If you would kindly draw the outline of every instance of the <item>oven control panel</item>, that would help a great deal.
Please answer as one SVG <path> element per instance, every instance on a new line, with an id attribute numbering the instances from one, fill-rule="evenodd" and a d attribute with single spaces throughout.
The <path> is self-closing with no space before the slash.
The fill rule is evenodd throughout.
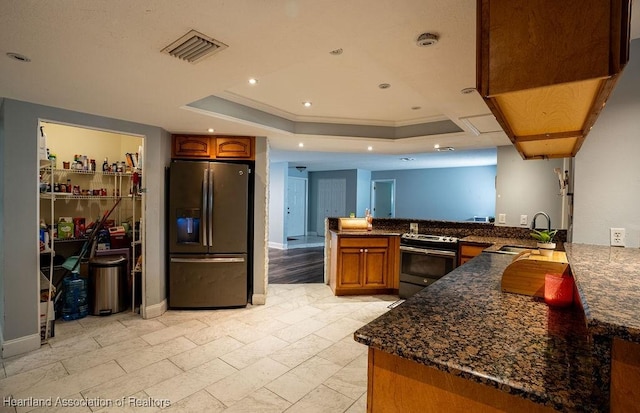
<path id="1" fill-rule="evenodd" d="M 405 233 L 400 237 L 405 240 L 410 240 L 427 243 L 431 242 L 448 243 L 457 243 L 459 238 L 454 237 L 433 235 L 425 234 L 419 234 Z"/>

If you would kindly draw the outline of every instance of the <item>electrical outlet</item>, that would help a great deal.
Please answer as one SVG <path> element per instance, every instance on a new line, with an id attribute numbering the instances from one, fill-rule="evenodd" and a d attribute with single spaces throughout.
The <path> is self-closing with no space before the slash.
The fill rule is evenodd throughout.
<path id="1" fill-rule="evenodd" d="M 410 231 L 408 231 L 412 234 L 417 234 L 418 232 L 418 223 L 410 223 Z"/>
<path id="2" fill-rule="evenodd" d="M 528 223 L 528 216 L 526 215 L 521 215 L 520 218 L 520 225 L 527 225 Z"/>
<path id="3" fill-rule="evenodd" d="M 610 245 L 613 246 L 620 246 L 624 247 L 625 245 L 625 229 L 623 228 L 610 228 Z"/>
<path id="4" fill-rule="evenodd" d="M 498 224 L 499 223 L 503 224 L 506 223 L 506 214 L 499 214 L 498 220 Z"/>

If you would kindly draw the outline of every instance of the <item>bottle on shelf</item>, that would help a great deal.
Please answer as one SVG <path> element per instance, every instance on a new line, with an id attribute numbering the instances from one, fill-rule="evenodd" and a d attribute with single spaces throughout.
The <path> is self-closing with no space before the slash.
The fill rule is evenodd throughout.
<path id="1" fill-rule="evenodd" d="M 104 172 L 108 172 L 109 170 L 109 165 L 108 158 L 105 158 L 104 162 L 102 166 L 102 171 Z"/>
<path id="2" fill-rule="evenodd" d="M 64 292 L 64 298 L 62 312 L 62 318 L 67 321 L 74 320 L 86 317 L 88 314 L 87 288 L 86 281 L 80 277 L 78 271 L 73 271 L 71 275 L 64 278 L 63 284 Z"/>

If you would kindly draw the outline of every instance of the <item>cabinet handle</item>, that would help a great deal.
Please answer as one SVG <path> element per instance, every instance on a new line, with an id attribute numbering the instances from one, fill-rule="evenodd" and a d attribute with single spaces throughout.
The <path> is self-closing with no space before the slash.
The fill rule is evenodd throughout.
<path id="1" fill-rule="evenodd" d="M 362 249 L 360 249 L 361 254 L 363 252 L 365 251 Z"/>
<path id="2" fill-rule="evenodd" d="M 367 253 L 368 251 L 368 249 L 364 249 L 364 252 Z"/>

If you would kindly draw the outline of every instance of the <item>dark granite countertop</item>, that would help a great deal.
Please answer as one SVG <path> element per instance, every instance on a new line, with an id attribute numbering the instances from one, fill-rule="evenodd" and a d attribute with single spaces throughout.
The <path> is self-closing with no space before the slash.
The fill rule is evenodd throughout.
<path id="1" fill-rule="evenodd" d="M 366 230 L 349 230 L 345 231 L 335 230 L 330 230 L 330 232 L 342 236 L 399 236 L 403 234 L 400 232 L 396 232 L 383 229 L 374 229 L 370 231 Z"/>
<path id="2" fill-rule="evenodd" d="M 354 333 L 355 340 L 388 353 L 448 372 L 554 408 L 561 411 L 599 411 L 606 408 L 607 402 L 598 385 L 600 381 L 598 361 L 594 357 L 595 351 L 588 333 L 582 310 L 579 306 L 563 309 L 552 309 L 537 298 L 501 292 L 500 283 L 503 271 L 512 259 L 511 255 L 483 253 Z"/>
<path id="3" fill-rule="evenodd" d="M 496 237 L 498 236 L 479 236 L 473 235 L 459 239 L 460 242 L 484 244 L 493 244 L 484 251 L 490 252 L 499 250 L 503 246 L 507 245 L 514 246 L 518 246 L 536 248 L 536 241 L 530 238 Z"/>
<path id="4" fill-rule="evenodd" d="M 593 334 L 603 335 L 612 338 L 616 337 L 635 342 L 640 342 L 640 290 L 638 286 L 640 282 L 640 250 L 633 248 L 627 248 L 578 244 L 565 244 L 565 248 L 572 272 L 575 279 L 583 306 L 589 330 Z"/>

